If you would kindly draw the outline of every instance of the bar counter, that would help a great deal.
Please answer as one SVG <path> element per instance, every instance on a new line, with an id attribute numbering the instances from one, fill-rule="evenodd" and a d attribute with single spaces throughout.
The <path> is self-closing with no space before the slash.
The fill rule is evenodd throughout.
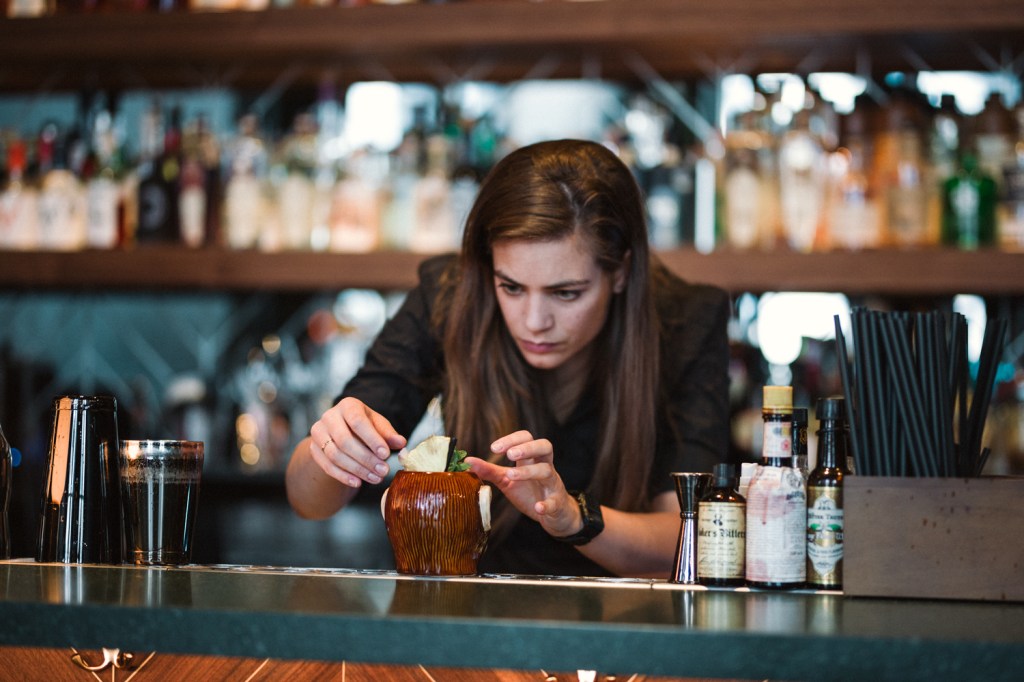
<path id="1" fill-rule="evenodd" d="M 422 578 L 370 571 L 232 566 L 161 568 L 47 564 L 18 559 L 0 563 L 0 647 L 69 647 L 209 655 L 477 668 L 624 671 L 663 676 L 813 680 L 952 680 L 1024 680 L 1024 604 L 855 598 L 828 592 L 783 592 L 689 588 L 657 580 L 529 578 L 522 577 Z"/>

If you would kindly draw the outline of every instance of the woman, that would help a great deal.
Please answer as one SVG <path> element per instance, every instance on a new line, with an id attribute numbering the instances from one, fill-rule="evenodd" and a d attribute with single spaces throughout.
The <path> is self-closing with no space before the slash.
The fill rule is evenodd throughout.
<path id="1" fill-rule="evenodd" d="M 496 496 L 494 528 L 479 566 L 482 572 L 668 577 L 673 564 L 680 512 L 669 472 L 707 471 L 726 454 L 727 442 L 727 295 L 716 288 L 686 284 L 654 261 L 649 253 L 641 194 L 628 168 L 604 147 L 593 142 L 562 140 L 522 147 L 499 162 L 484 181 L 467 221 L 460 256 L 427 260 L 420 269 L 421 282 L 379 336 L 339 402 L 323 414 L 294 452 L 287 471 L 287 490 L 292 507 L 305 518 L 326 518 L 349 502 L 363 483 L 379 484 L 387 474 L 389 452 L 401 448 L 433 397 L 440 394 L 446 431 L 468 452 L 472 471 L 505 494 Z"/>

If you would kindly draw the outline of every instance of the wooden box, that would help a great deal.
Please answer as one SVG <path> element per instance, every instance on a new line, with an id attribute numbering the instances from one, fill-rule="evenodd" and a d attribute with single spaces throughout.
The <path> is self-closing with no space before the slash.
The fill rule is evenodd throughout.
<path id="1" fill-rule="evenodd" d="M 843 591 L 846 595 L 998 601 L 1024 601 L 1024 477 L 933 478 L 865 477 L 852 475 L 844 479 L 844 507 L 845 511 Z"/>

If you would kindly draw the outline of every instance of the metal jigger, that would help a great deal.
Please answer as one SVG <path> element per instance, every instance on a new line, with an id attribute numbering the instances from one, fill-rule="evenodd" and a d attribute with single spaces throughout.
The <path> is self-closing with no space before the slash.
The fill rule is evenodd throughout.
<path id="1" fill-rule="evenodd" d="M 676 560 L 670 582 L 682 584 L 697 584 L 696 562 L 697 546 L 697 515 L 699 501 L 704 494 L 712 480 L 712 475 L 707 473 L 672 473 L 679 499 L 681 523 L 679 539 L 676 550 Z"/>

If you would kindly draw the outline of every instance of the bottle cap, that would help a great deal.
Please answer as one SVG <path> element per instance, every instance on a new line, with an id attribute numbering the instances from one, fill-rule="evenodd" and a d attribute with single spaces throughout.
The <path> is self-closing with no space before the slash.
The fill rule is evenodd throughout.
<path id="1" fill-rule="evenodd" d="M 792 396 L 793 390 L 791 386 L 763 386 L 763 407 L 767 409 L 791 409 L 793 401 Z"/>
<path id="2" fill-rule="evenodd" d="M 805 408 L 794 408 L 793 413 L 793 424 L 799 426 L 806 427 L 808 423 L 808 410 Z"/>
<path id="3" fill-rule="evenodd" d="M 739 478 L 737 474 L 737 469 L 734 464 L 726 463 L 716 463 L 713 468 L 714 487 L 735 489 L 738 483 Z"/>
<path id="4" fill-rule="evenodd" d="M 838 420 L 845 419 L 845 402 L 843 396 L 832 396 L 825 398 L 819 398 L 816 405 L 816 415 L 819 421 L 830 420 Z"/>

